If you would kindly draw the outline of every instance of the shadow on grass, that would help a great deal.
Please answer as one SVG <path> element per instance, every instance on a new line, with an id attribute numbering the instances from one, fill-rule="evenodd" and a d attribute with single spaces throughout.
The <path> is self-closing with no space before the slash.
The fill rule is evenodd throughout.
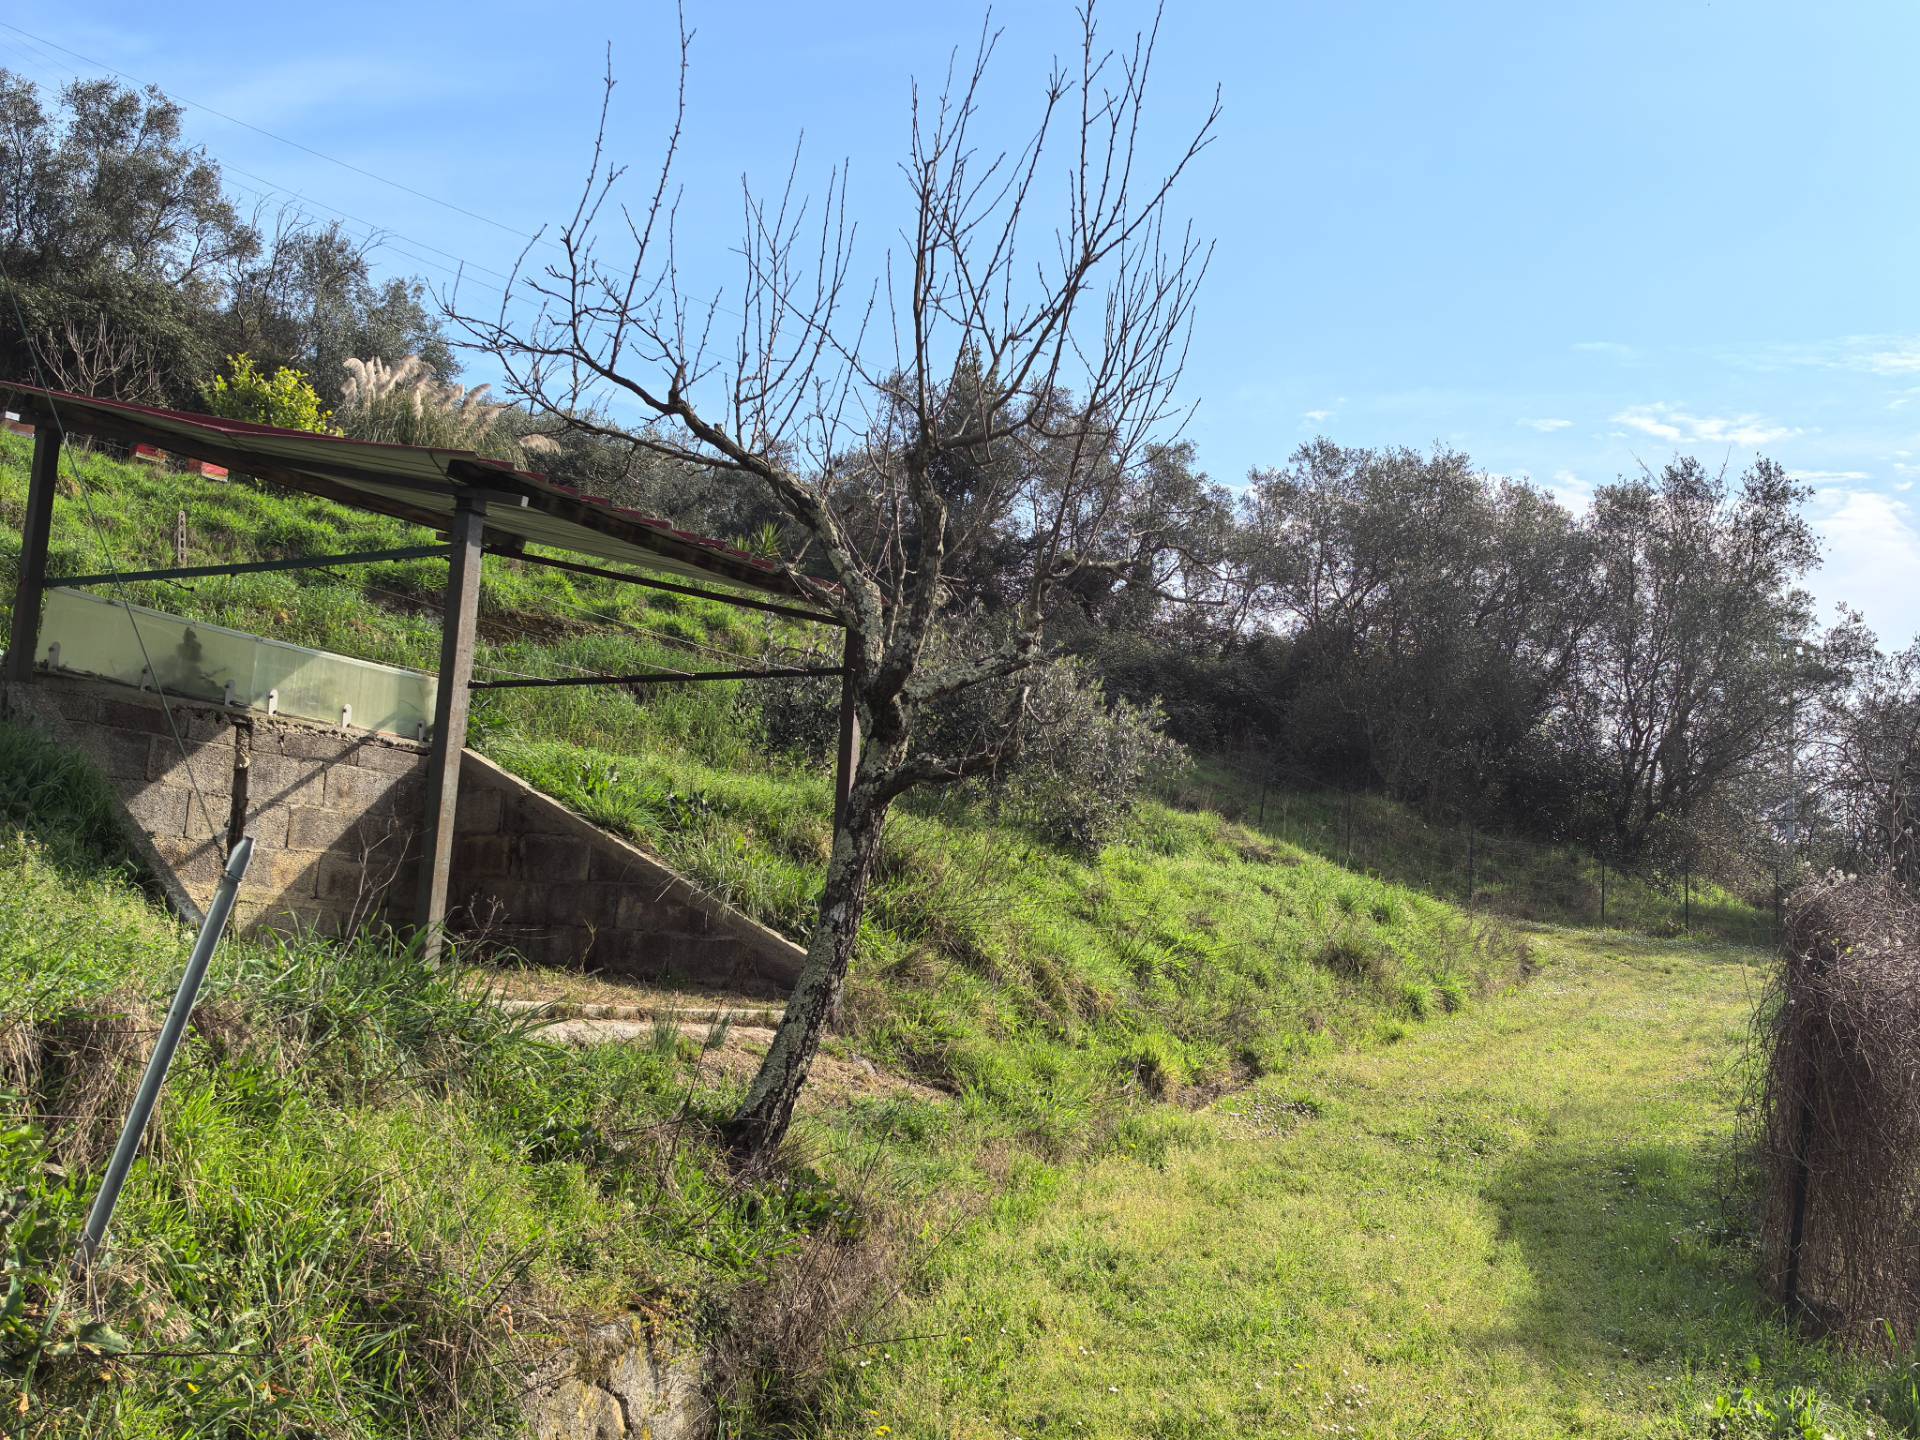
<path id="1" fill-rule="evenodd" d="M 1592 1145 L 1544 1140 L 1499 1169 L 1485 1193 L 1500 1215 L 1499 1243 L 1517 1247 L 1534 1284 L 1505 1333 L 1485 1339 L 1529 1347 L 1551 1366 L 1591 1369 L 1625 1360 L 1666 1367 L 1730 1353 L 1752 1343 L 1755 1330 L 1775 1324 L 1757 1284 L 1740 1195 L 1730 1192 L 1730 1168 L 1723 1142 L 1671 1143 L 1625 1140 Z"/>

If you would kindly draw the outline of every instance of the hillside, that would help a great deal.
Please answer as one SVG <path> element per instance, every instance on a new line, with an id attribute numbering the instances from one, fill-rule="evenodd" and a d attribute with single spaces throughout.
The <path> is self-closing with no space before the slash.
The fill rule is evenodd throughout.
<path id="1" fill-rule="evenodd" d="M 1293 1104 L 1296 1076 L 1427 1033 L 1521 1044 L 1441 1017 L 1482 1008 L 1568 947 L 1433 897 L 1446 845 L 1398 808 L 1367 802 L 1366 845 L 1354 856 L 1330 796 L 1293 796 L 1264 816 L 1204 766 L 1092 858 L 1054 850 L 963 797 L 923 798 L 895 813 L 835 1051 L 912 1077 L 941 1098 L 870 1099 L 808 1113 L 784 1173 L 746 1183 L 728 1176 L 701 1123 L 724 1114 L 740 1082 L 703 1065 L 700 1044 L 662 1028 L 647 1043 L 564 1050 L 488 1002 L 480 988 L 388 941 L 230 947 L 118 1223 L 120 1262 L 104 1301 L 128 1354 L 63 1353 L 78 1301 L 60 1294 L 61 1261 L 144 1032 L 184 954 L 185 937 L 149 903 L 113 846 L 91 777 L 27 735 L 1 729 L 0 1084 L 16 1125 L 0 1154 L 13 1215 L 7 1270 L 22 1286 L 7 1322 L 0 1399 L 48 1434 L 170 1435 L 224 1406 L 231 1434 L 332 1434 L 487 1433 L 511 1413 L 511 1338 L 565 1331 L 567 1317 L 630 1309 L 716 1355 L 732 1434 L 818 1424 L 823 1404 L 852 1426 L 871 1395 L 906 1403 L 948 1393 L 919 1373 L 867 1366 L 864 1341 L 905 1332 L 882 1310 L 901 1293 L 950 1308 L 954 1271 L 1009 1265 L 1044 1210 L 1093 1179 L 1157 1177 L 1211 1164 L 1222 1120 L 1204 1106 L 1228 1091 Z M 573 689 L 488 695 L 476 739 L 490 756 L 600 823 L 641 840 L 777 928 L 801 934 L 827 846 L 827 784 L 817 769 L 768 754 L 745 686 L 715 685 L 649 696 Z M 55 573 L 170 561 L 174 514 L 188 512 L 189 563 L 417 543 L 416 531 L 315 502 L 88 456 L 81 462 L 110 559 L 72 496 L 57 510 Z M 686 662 L 697 646 L 752 657 L 808 637 L 733 611 L 505 564 L 487 569 L 480 665 L 537 674 Z M 148 604 L 371 659 L 430 666 L 442 565 L 424 562 L 147 587 Z M 1509 840 L 1492 846 L 1478 883 L 1508 910 L 1584 922 L 1585 891 L 1557 883 L 1567 857 Z M 0 440 L 0 550 L 17 543 L 27 447 Z M 1675 899 L 1636 882 L 1620 890 L 1616 915 L 1676 930 Z M 1755 934 L 1762 920 L 1717 893 L 1700 921 Z"/>

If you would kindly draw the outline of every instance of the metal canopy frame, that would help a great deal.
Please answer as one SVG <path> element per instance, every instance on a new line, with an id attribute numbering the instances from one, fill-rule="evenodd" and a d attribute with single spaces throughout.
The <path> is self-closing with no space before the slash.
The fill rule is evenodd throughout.
<path id="1" fill-rule="evenodd" d="M 20 382 L 0 382 L 0 396 L 35 424 L 35 445 L 4 679 L 21 684 L 32 682 L 45 589 L 323 568 L 432 557 L 449 560 L 435 724 L 429 754 L 425 852 L 416 920 L 430 954 L 440 950 L 450 895 L 450 868 L 460 772 L 471 691 L 603 684 L 624 686 L 752 679 L 842 678 L 839 732 L 835 761 L 835 820 L 844 810 L 861 749 L 850 653 L 839 667 L 796 667 L 473 681 L 480 572 L 486 555 L 838 627 L 839 618 L 811 607 L 813 593 L 769 561 L 478 454 L 351 440 L 76 395 Z M 441 532 L 448 542 L 345 554 L 51 578 L 45 571 L 60 448 L 71 432 L 147 446 Z M 529 543 L 638 567 L 646 574 L 525 552 Z M 719 582 L 735 591 L 713 590 L 687 580 Z"/>

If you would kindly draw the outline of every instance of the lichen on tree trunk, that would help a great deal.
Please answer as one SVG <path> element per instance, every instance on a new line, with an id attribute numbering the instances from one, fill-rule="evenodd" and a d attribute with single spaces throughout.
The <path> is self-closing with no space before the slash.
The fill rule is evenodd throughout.
<path id="1" fill-rule="evenodd" d="M 870 778 L 855 781 L 836 834 L 805 966 L 795 986 L 775 1038 L 747 1096 L 727 1127 L 735 1151 L 750 1160 L 762 1156 L 784 1137 L 827 1024 L 836 1011 L 858 939 L 872 871 L 878 854 L 887 804 Z"/>

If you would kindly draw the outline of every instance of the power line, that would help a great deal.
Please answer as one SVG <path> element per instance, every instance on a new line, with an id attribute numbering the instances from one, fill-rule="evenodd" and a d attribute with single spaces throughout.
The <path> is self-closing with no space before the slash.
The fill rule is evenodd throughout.
<path id="1" fill-rule="evenodd" d="M 510 282 L 511 277 L 501 271 L 338 209 L 215 157 L 223 172 L 230 169 L 324 212 L 366 227 L 372 237 L 406 259 L 443 271 L 456 279 L 500 296 L 505 304 L 519 303 L 539 311 L 542 302 L 528 296 L 513 293 L 511 289 L 468 277 L 465 272 L 474 269 Z M 539 242 L 564 253 L 564 247 L 544 234 L 531 236 L 504 223 L 343 160 L 215 108 L 153 85 L 168 97 L 316 157 L 526 240 Z M 152 83 L 6 21 L 0 21 L 0 28 L 24 38 L 41 59 L 59 69 L 59 63 L 36 49 L 44 45 L 138 86 Z M 741 311 L 721 303 L 721 293 L 708 297 L 683 296 L 684 302 L 740 320 L 748 318 Z M 414 254 L 378 237 L 392 235 L 459 263 L 457 268 Z M 233 181 L 237 187 L 269 200 L 271 195 Z"/>
<path id="2" fill-rule="evenodd" d="M 462 270 L 477 270 L 509 282 L 512 277 L 508 274 L 404 233 L 344 210 L 338 206 L 246 169 L 227 160 L 220 160 L 221 171 L 244 176 L 269 188 L 264 192 L 245 185 L 237 186 L 265 199 L 283 196 L 364 227 L 375 236 L 390 236 L 458 263 Z M 440 265 L 450 273 L 460 273 L 447 266 Z"/>
<path id="3" fill-rule="evenodd" d="M 508 290 L 471 277 L 475 271 L 510 283 L 512 275 L 360 215 L 273 178 L 257 173 L 224 158 L 215 157 L 217 165 L 233 187 L 267 202 L 290 200 L 324 215 L 361 226 L 371 240 L 415 262 L 438 270 L 496 294 L 507 296 Z M 25 56 L 36 62 L 39 79 L 49 84 L 81 78 L 78 72 L 65 67 L 39 50 L 0 34 L 0 42 L 11 48 L 16 56 Z M 446 264 L 403 250 L 394 239 L 456 263 Z M 251 185 L 229 178 L 236 174 L 257 183 Z"/>
<path id="4" fill-rule="evenodd" d="M 564 254 L 565 246 L 543 234 L 530 234 L 449 201 L 429 195 L 403 183 L 338 158 L 165 88 L 153 85 L 170 98 L 349 170 L 492 226 L 525 241 L 536 241 Z M 442 270 L 458 279 L 465 279 L 465 270 L 476 270 L 506 281 L 513 278 L 494 267 L 482 265 L 456 253 L 403 234 L 389 227 L 362 218 L 224 160 L 217 160 L 223 171 L 231 170 L 328 213 L 359 224 L 383 235 L 391 235 L 459 263 L 458 269 L 407 253 L 396 246 L 389 247 L 415 261 Z M 0 27 L 38 44 L 48 46 L 84 63 L 106 71 L 136 85 L 153 84 L 136 76 L 4 21 L 0 21 Z M 746 319 L 741 311 L 722 304 L 720 294 L 707 297 L 685 297 L 690 304 L 711 307 L 719 313 L 734 319 Z M 508 299 L 533 304 L 528 298 L 474 279 L 472 284 Z M 243 185 L 238 187 L 268 199 L 262 192 Z M 77 72 L 63 72 L 78 78 Z"/>
<path id="5" fill-rule="evenodd" d="M 172 99 L 354 173 L 383 184 L 529 242 L 537 240 L 557 247 L 557 242 L 523 231 L 485 215 L 362 167 L 168 89 L 165 93 Z M 0 21 L 0 26 L 38 44 L 47 46 L 83 63 L 108 72 L 136 85 L 146 86 L 153 83 L 8 22 Z"/>

